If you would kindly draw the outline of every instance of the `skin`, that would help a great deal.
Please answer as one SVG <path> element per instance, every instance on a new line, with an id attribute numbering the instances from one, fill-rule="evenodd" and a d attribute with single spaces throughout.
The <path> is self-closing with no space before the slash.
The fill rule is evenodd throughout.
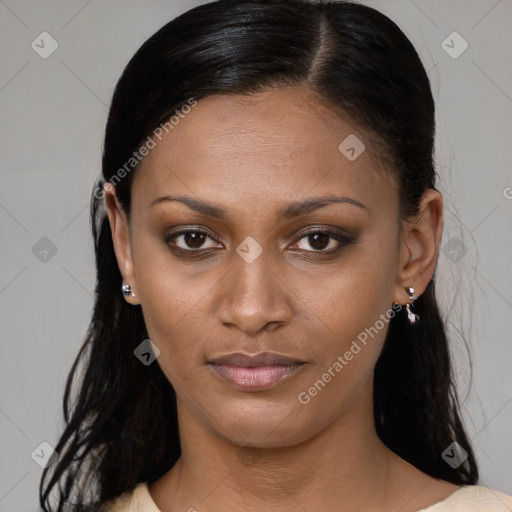
<path id="1" fill-rule="evenodd" d="M 113 185 L 107 185 L 105 197 L 117 260 L 124 280 L 136 294 L 125 299 L 142 310 L 151 340 L 161 351 L 157 361 L 176 391 L 182 454 L 174 468 L 148 487 L 151 497 L 161 511 L 291 511 L 302 510 L 415 511 L 447 498 L 458 486 L 430 478 L 391 452 L 379 439 L 374 428 L 372 402 L 373 371 L 387 332 L 388 323 L 305 405 L 296 397 L 311 387 L 351 346 L 353 340 L 395 304 L 409 303 L 405 287 L 414 286 L 417 297 L 424 291 L 436 268 L 442 231 L 442 196 L 434 190 L 425 191 L 418 216 L 400 220 L 396 180 L 371 151 L 370 139 L 356 126 L 334 114 L 319 103 L 306 85 L 264 91 L 250 97 L 215 95 L 201 100 L 144 159 L 132 183 L 132 209 L 130 217 L 119 207 Z M 278 351 L 306 362 L 299 371 L 269 389 L 253 392 L 238 389 L 217 376 L 204 362 L 232 351 Z M 363 204 L 333 203 L 288 219 L 279 218 L 278 210 L 289 203 L 327 195 L 348 197 Z M 227 210 L 224 220 L 200 213 L 175 200 L 150 206 L 155 199 L 168 195 L 185 195 L 208 202 Z M 355 160 L 350 162 L 337 147 L 350 134 L 355 134 L 368 148 Z M 347 244 L 328 237 L 316 242 L 303 234 L 312 229 L 349 232 L 352 242 Z M 235 250 L 250 235 L 261 247 L 262 253 L 249 264 Z M 207 232 L 203 245 L 181 236 L 166 244 L 161 239 L 186 227 Z M 195 260 L 170 250 L 176 245 L 191 251 L 211 248 L 207 255 Z M 339 252 L 322 255 L 339 246 Z"/>

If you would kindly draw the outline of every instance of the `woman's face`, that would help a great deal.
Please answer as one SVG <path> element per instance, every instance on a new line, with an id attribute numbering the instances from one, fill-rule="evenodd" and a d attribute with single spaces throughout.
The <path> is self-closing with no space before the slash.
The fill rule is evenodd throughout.
<path id="1" fill-rule="evenodd" d="M 369 144 L 359 130 L 336 117 L 314 100 L 307 88 L 302 86 L 268 91 L 249 97 L 216 95 L 201 100 L 160 140 L 144 159 L 133 181 L 130 235 L 127 221 L 107 200 L 118 262 L 125 281 L 130 283 L 137 297 L 128 300 L 141 306 L 151 341 L 161 350 L 157 362 L 177 392 L 179 415 L 230 442 L 266 447 L 291 445 L 302 442 L 350 415 L 370 414 L 372 373 L 386 334 L 390 316 L 406 313 L 392 310 L 392 302 L 406 304 L 407 296 L 401 274 L 408 255 L 399 232 L 397 183 L 370 154 Z M 255 361 L 250 355 L 271 353 Z"/>

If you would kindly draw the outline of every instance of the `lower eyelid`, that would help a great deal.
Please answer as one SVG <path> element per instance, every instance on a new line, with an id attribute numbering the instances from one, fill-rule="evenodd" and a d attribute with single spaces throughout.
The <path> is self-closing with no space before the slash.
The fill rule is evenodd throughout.
<path id="1" fill-rule="evenodd" d="M 318 234 L 323 234 L 328 236 L 331 240 L 335 240 L 337 243 L 337 247 L 326 250 L 304 250 L 305 252 L 318 253 L 323 253 L 328 254 L 336 251 L 339 249 L 352 243 L 354 240 L 353 238 L 347 235 L 335 232 L 322 230 L 314 230 L 303 234 L 297 238 L 295 243 L 297 243 L 311 235 Z"/>

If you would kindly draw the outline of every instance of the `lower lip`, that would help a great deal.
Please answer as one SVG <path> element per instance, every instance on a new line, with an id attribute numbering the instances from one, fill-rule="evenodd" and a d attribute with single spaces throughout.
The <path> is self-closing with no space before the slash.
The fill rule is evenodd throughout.
<path id="1" fill-rule="evenodd" d="M 280 365 L 272 365 L 253 367 L 243 367 L 224 364 L 210 364 L 211 368 L 221 377 L 231 384 L 248 391 L 258 391 L 271 387 L 290 376 L 303 366 L 302 364 Z"/>

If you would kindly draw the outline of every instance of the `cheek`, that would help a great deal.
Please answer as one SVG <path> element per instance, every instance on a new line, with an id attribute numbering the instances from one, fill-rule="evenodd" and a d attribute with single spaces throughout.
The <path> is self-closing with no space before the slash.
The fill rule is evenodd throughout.
<path id="1" fill-rule="evenodd" d="M 324 328 L 345 344 L 373 325 L 392 305 L 392 296 L 396 282 L 398 250 L 391 244 L 378 239 L 374 243 L 358 246 L 345 261 L 334 269 L 321 275 L 309 276 L 307 283 L 299 287 L 302 302 L 315 312 L 323 320 Z M 339 345 L 337 349 L 342 349 L 344 345 Z"/>
<path id="2" fill-rule="evenodd" d="M 201 347 L 206 343 L 204 325 L 204 317 L 205 313 L 202 299 L 208 291 L 208 287 L 196 289 L 189 283 L 185 285 L 175 273 L 168 271 L 155 274 L 153 270 L 148 270 L 144 275 L 144 306 L 142 310 L 149 337 L 160 350 L 157 363 L 178 394 L 183 397 L 203 393 L 200 387 L 201 383 L 196 381 L 197 368 L 202 364 L 201 354 Z"/>
<path id="3" fill-rule="evenodd" d="M 296 398 L 300 405 L 297 410 L 296 421 L 303 421 L 313 433 L 321 425 L 327 424 L 351 410 L 371 402 L 372 388 L 367 385 L 381 351 L 389 326 L 389 320 L 396 314 L 391 308 L 392 304 L 391 297 L 394 281 L 392 256 L 388 259 L 381 251 L 381 258 L 361 257 L 358 262 L 339 270 L 335 278 L 325 281 L 328 285 L 323 287 L 323 293 L 314 294 L 315 306 L 319 319 L 316 327 L 322 331 L 309 331 L 317 347 L 315 351 L 318 357 L 314 366 L 303 381 Z M 361 398 L 362 389 L 370 394 L 366 401 Z"/>
<path id="4" fill-rule="evenodd" d="M 338 398 L 346 393 L 350 395 L 366 380 L 379 356 L 389 325 L 389 319 L 396 315 L 392 307 L 392 296 L 396 279 L 397 248 L 382 239 L 377 242 L 360 247 L 346 260 L 346 264 L 338 266 L 335 272 L 321 276 L 310 276 L 307 284 L 301 287 L 301 302 L 307 305 L 304 316 L 310 316 L 305 326 L 317 347 L 316 351 L 318 359 L 314 372 L 314 378 L 328 380 L 330 388 L 337 388 Z M 312 329 L 311 319 L 315 322 Z M 307 315 L 308 310 L 314 314 Z"/>
<path id="5" fill-rule="evenodd" d="M 214 288 L 216 281 L 213 273 L 191 273 L 183 272 L 183 267 L 175 263 L 171 254 L 165 245 L 153 236 L 142 234 L 139 238 L 134 237 L 133 249 L 135 277 L 142 306 L 142 311 L 150 339 L 162 350 L 159 360 L 182 362 L 183 358 L 189 358 L 196 353 L 199 345 L 198 338 L 204 332 L 197 332 L 198 326 L 204 325 L 205 308 L 208 300 L 208 293 Z M 177 340 L 186 340 L 186 343 L 178 343 Z"/>

